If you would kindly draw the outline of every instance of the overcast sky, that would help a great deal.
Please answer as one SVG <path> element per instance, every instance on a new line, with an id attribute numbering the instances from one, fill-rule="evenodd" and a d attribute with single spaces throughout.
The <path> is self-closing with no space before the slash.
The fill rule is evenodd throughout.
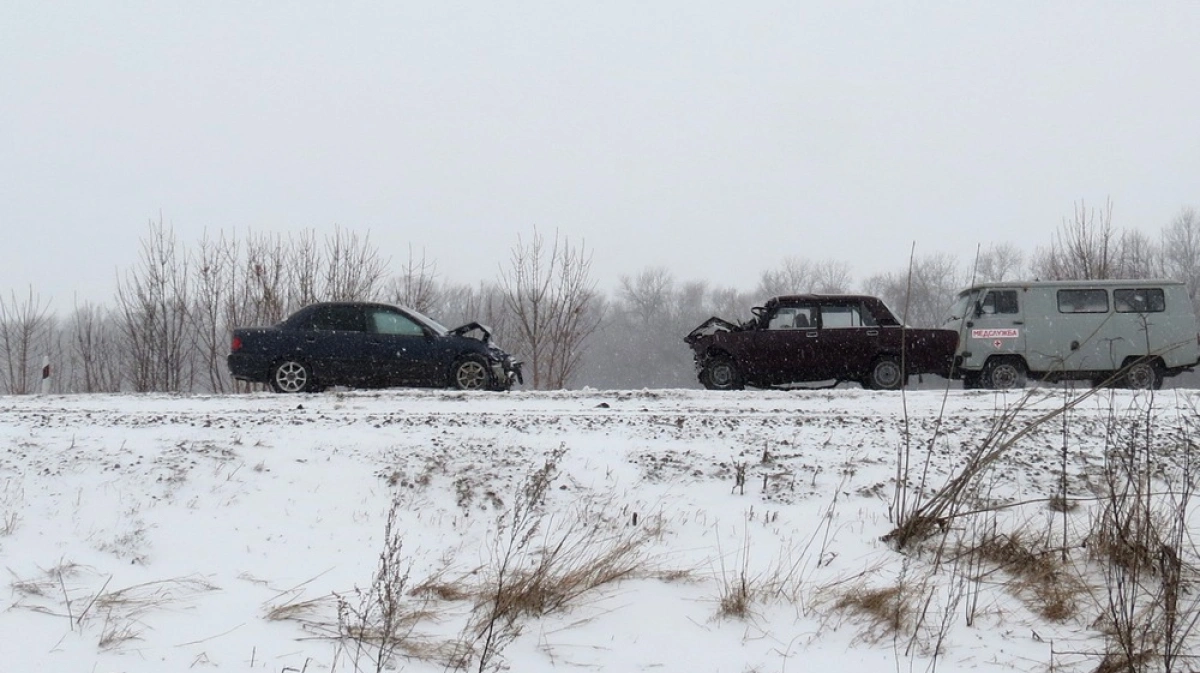
<path id="1" fill-rule="evenodd" d="M 436 261 L 441 278 L 462 283 L 495 278 L 519 234 L 555 230 L 590 247 L 602 288 L 652 265 L 667 267 L 679 278 L 752 289 L 762 271 L 790 255 L 851 262 L 857 278 L 905 267 L 910 247 L 971 257 L 977 244 L 1042 245 L 1078 201 L 1114 204 L 1114 224 L 1155 234 L 1185 206 L 1200 206 L 1200 3 L 1101 2 L 624 2 L 58 2 L 3 0 L 0 20 L 0 293 L 35 291 L 67 310 L 74 296 L 107 302 L 119 271 L 133 264 L 149 221 L 162 218 L 185 243 L 197 242 L 204 231 L 332 231 L 334 224 L 366 234 L 397 263 L 411 246 Z"/>

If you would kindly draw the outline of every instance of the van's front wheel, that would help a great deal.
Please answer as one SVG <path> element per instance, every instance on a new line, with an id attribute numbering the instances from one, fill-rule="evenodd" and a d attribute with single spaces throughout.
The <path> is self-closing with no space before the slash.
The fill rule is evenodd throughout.
<path id="1" fill-rule="evenodd" d="M 989 359 L 983 370 L 983 387 L 1002 390 L 1021 388 L 1025 386 L 1027 378 L 1027 371 L 1023 361 L 1013 358 Z"/>

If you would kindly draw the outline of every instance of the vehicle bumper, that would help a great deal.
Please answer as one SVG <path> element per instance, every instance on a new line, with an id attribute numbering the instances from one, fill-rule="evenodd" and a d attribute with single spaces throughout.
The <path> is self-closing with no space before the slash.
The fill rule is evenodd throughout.
<path id="1" fill-rule="evenodd" d="M 265 382 L 269 380 L 269 361 L 262 356 L 244 353 L 230 353 L 227 357 L 227 366 L 232 377 L 237 380 L 256 382 Z"/>

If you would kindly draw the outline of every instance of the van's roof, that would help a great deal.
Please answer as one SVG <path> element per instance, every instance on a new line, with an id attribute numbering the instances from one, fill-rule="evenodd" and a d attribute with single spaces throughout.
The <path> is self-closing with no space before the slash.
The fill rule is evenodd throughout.
<path id="1" fill-rule="evenodd" d="M 1007 281 L 983 283 L 978 283 L 960 291 L 959 295 L 982 289 L 998 289 L 1069 288 L 1095 288 L 1099 287 L 1108 288 L 1130 288 L 1176 286 L 1183 285 L 1182 281 L 1166 279 L 1106 279 L 1102 280 L 1013 281 Z"/>

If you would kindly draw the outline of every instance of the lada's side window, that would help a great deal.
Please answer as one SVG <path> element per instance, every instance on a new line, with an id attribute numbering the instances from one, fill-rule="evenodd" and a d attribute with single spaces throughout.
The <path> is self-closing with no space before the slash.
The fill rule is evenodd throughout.
<path id="1" fill-rule="evenodd" d="M 1165 311 L 1165 299 L 1164 290 L 1157 288 L 1144 288 L 1140 289 L 1117 289 L 1113 291 L 1115 311 L 1122 313 L 1149 313 Z"/>
<path id="2" fill-rule="evenodd" d="M 791 329 L 807 329 L 816 325 L 811 307 L 803 306 L 799 307 L 780 307 L 771 318 L 767 328 L 772 330 Z"/>
<path id="3" fill-rule="evenodd" d="M 1013 290 L 992 290 L 987 293 L 981 304 L 983 313 L 988 314 L 1015 314 L 1019 312 L 1018 305 L 1017 292 L 1014 288 Z"/>
<path id="4" fill-rule="evenodd" d="M 821 307 L 821 328 L 843 328 L 872 327 L 877 325 L 873 315 L 863 311 L 859 304 L 848 304 L 844 305 L 827 305 Z"/>
<path id="5" fill-rule="evenodd" d="M 1104 313 L 1109 310 L 1107 290 L 1101 289 L 1065 289 L 1057 291 L 1058 308 L 1060 313 Z"/>

